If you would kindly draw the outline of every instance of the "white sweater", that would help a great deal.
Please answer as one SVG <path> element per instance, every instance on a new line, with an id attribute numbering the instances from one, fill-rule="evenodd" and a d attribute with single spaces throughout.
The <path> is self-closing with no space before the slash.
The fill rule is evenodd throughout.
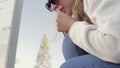
<path id="1" fill-rule="evenodd" d="M 81 48 L 88 52 L 89 53 L 105 61 L 116 63 L 120 63 L 120 0 L 84 0 L 84 9 L 86 13 L 90 18 L 94 24 L 95 25 L 90 25 L 88 24 L 84 21 L 76 21 L 71 27 L 69 31 L 69 35 L 73 42 Z"/>

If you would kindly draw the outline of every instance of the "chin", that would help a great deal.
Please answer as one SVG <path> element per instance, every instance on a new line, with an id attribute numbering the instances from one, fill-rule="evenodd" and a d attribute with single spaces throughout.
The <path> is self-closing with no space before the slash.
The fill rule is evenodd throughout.
<path id="1" fill-rule="evenodd" d="M 69 15 L 72 16 L 72 13 L 70 12 L 64 12 L 64 13 Z"/>
<path id="2" fill-rule="evenodd" d="M 72 12 L 67 12 L 67 14 L 71 16 L 72 14 Z"/>
<path id="3" fill-rule="evenodd" d="M 67 8 L 66 13 L 71 16 L 72 14 L 72 10 L 68 9 Z"/>

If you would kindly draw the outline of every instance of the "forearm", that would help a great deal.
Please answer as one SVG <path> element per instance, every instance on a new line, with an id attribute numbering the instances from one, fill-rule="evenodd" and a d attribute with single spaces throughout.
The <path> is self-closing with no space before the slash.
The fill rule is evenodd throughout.
<path id="1" fill-rule="evenodd" d="M 120 61 L 118 61 L 120 56 L 119 52 L 120 53 L 119 49 L 118 49 L 120 44 L 119 44 L 117 39 L 116 36 L 112 35 L 112 33 L 107 33 L 107 35 L 104 31 L 103 33 L 102 30 L 99 30 L 98 27 L 97 27 L 94 25 L 90 25 L 85 22 L 81 21 L 83 22 L 75 22 L 72 26 L 69 32 L 69 35 L 73 42 L 80 47 L 89 53 L 93 54 L 94 55 L 103 60 L 116 63 L 120 63 Z"/>

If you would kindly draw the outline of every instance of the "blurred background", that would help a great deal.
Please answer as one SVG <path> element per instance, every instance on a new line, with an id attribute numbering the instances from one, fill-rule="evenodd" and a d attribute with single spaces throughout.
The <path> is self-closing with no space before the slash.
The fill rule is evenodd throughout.
<path id="1" fill-rule="evenodd" d="M 22 12 L 22 14 L 20 28 L 17 50 L 16 57 L 16 61 L 15 68 L 35 68 L 36 63 L 39 51 L 40 51 L 40 46 L 42 43 L 42 39 L 45 37 L 42 35 L 46 34 L 48 41 L 49 52 L 51 59 L 50 58 L 51 67 L 49 68 L 59 68 L 59 67 L 64 61 L 64 59 L 62 53 L 62 43 L 64 36 L 63 37 L 62 33 L 57 32 L 54 19 L 55 17 L 55 12 L 50 12 L 45 8 L 45 4 L 47 0 L 24 0 Z"/>

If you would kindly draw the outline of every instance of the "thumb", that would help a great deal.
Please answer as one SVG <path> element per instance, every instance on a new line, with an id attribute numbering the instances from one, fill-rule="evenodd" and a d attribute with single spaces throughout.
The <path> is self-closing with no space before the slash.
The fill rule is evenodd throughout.
<path id="1" fill-rule="evenodd" d="M 59 10 L 57 10 L 57 15 L 60 16 L 62 15 L 62 12 Z"/>
<path id="2" fill-rule="evenodd" d="M 57 11 L 56 9 L 57 13 L 61 13 L 61 12 L 58 8 Z"/>

